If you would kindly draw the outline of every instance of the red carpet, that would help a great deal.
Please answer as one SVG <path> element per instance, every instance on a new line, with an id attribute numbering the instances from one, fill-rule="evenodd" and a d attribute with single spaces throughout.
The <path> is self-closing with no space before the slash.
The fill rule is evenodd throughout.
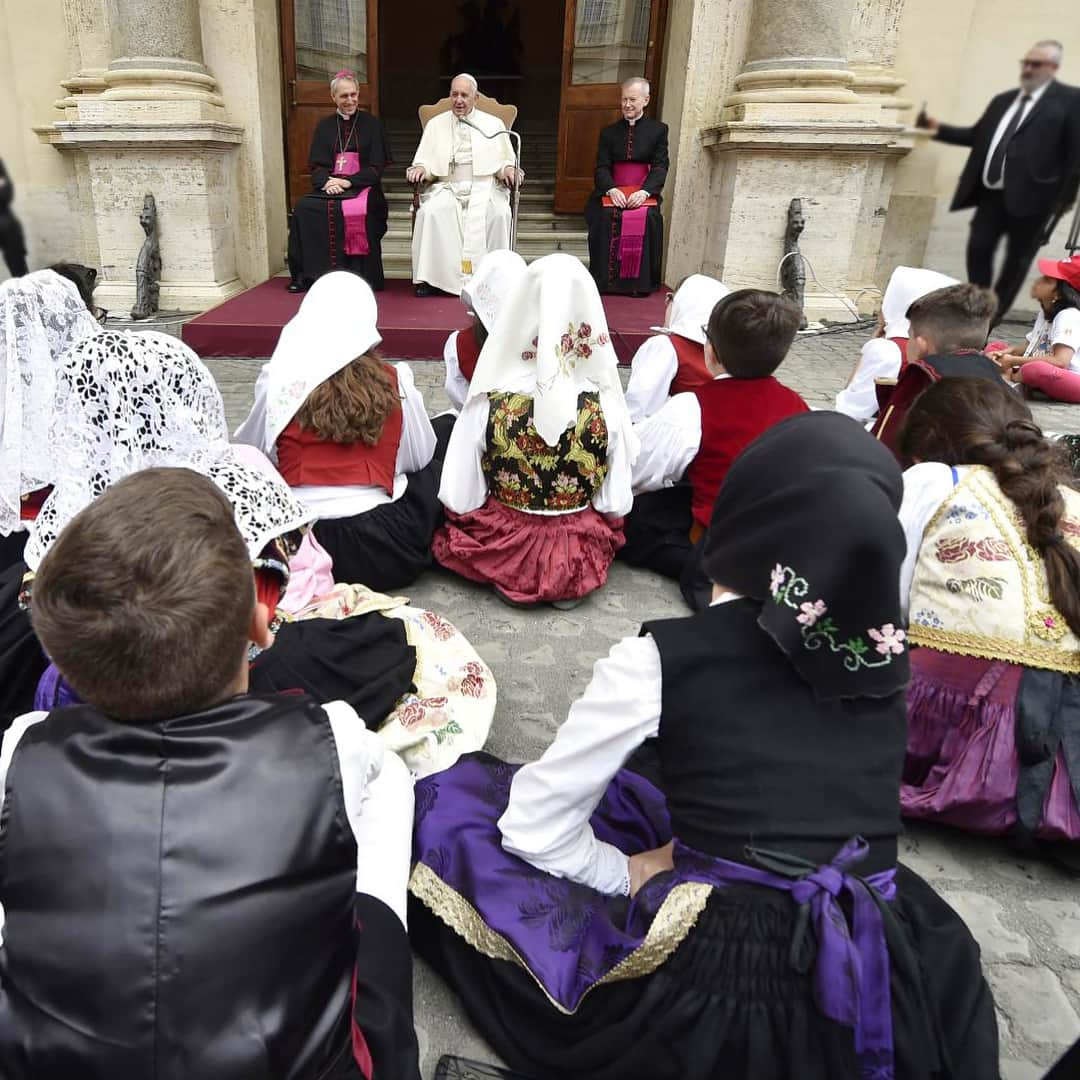
<path id="1" fill-rule="evenodd" d="M 220 356 L 262 358 L 270 357 L 282 327 L 297 312 L 304 295 L 287 293 L 288 277 L 275 277 L 242 293 L 184 324 L 181 338 L 201 357 Z M 462 305 L 456 297 L 415 298 L 409 281 L 393 280 L 377 295 L 383 355 L 393 359 L 441 359 L 446 336 L 469 322 Z M 640 344 L 650 335 L 649 327 L 663 322 L 664 289 L 646 298 L 604 297 L 603 302 L 619 361 L 627 364 Z"/>

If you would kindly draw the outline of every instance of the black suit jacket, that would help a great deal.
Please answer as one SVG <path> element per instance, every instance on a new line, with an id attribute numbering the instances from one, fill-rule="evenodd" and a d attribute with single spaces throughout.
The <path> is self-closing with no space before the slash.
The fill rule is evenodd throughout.
<path id="1" fill-rule="evenodd" d="M 1014 135 L 1006 151 L 1004 197 L 1006 210 L 1010 215 L 1047 217 L 1075 199 L 1080 178 L 1080 91 L 1053 80 Z M 1010 90 L 994 97 L 979 120 L 971 128 L 941 124 L 936 137 L 939 141 L 973 148 L 960 178 L 951 209 L 956 210 L 977 205 L 984 191 L 982 179 L 988 149 L 1002 117 L 1016 99 L 1019 90 Z"/>
<path id="2" fill-rule="evenodd" d="M 604 128 L 600 133 L 597 157 L 594 198 L 599 197 L 615 186 L 613 167 L 615 163 L 629 160 L 649 164 L 650 170 L 641 188 L 659 199 L 666 179 L 669 165 L 668 152 L 668 126 L 664 123 L 643 115 L 634 126 L 634 135 L 631 152 L 627 154 L 630 126 L 624 118 Z"/>

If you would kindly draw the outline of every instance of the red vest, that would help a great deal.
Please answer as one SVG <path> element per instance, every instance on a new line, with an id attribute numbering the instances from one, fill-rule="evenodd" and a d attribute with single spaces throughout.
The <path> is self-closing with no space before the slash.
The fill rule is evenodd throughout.
<path id="1" fill-rule="evenodd" d="M 386 420 L 381 437 L 375 445 L 370 447 L 361 442 L 350 444 L 339 444 L 324 439 L 313 431 L 302 429 L 294 418 L 279 436 L 276 444 L 279 472 L 289 486 L 341 486 L 352 485 L 381 487 L 392 495 L 403 422 L 403 414 L 400 403 Z M 396 394 L 398 387 L 396 371 L 386 364 Z"/>
<path id="2" fill-rule="evenodd" d="M 670 396 L 684 392 L 693 392 L 699 387 L 711 381 L 713 377 L 705 365 L 704 346 L 692 340 L 676 334 L 670 334 L 669 339 L 676 352 L 678 367 L 669 391 Z"/>
<path id="3" fill-rule="evenodd" d="M 897 345 L 900 351 L 901 361 L 900 371 L 902 372 L 907 363 L 907 344 L 909 339 L 906 337 L 893 337 L 888 339 Z"/>
<path id="4" fill-rule="evenodd" d="M 695 521 L 707 529 L 720 487 L 733 461 L 742 450 L 773 424 L 791 415 L 809 410 L 802 397 L 772 377 L 755 379 L 715 379 L 695 391 L 701 411 L 701 441 L 699 451 L 686 472 L 693 486 L 692 514 Z"/>
<path id="5" fill-rule="evenodd" d="M 476 340 L 473 327 L 469 326 L 459 331 L 456 340 L 456 351 L 459 369 L 462 375 L 466 380 L 471 382 L 480 353 L 481 347 Z"/>

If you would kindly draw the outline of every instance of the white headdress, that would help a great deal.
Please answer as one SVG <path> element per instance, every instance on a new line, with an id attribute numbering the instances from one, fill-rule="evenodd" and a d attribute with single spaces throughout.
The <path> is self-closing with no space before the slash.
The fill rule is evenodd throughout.
<path id="1" fill-rule="evenodd" d="M 213 377 L 193 352 L 175 338 L 159 333 L 101 332 L 78 343 L 66 356 L 58 374 L 51 439 L 59 446 L 53 489 L 34 523 L 24 557 L 34 571 L 66 523 L 115 482 L 142 469 L 165 466 L 188 467 L 213 479 L 232 502 L 238 526 L 254 558 L 270 540 L 309 523 L 311 518 L 284 482 L 275 484 L 258 471 L 238 462 L 229 446 L 223 404 Z"/>
<path id="2" fill-rule="evenodd" d="M 335 271 L 320 277 L 306 295 L 297 314 L 285 325 L 266 369 L 265 386 L 257 395 L 251 412 L 235 433 L 237 440 L 256 446 L 273 459 L 278 437 L 291 421 L 313 390 L 353 360 L 375 348 L 382 340 L 376 327 L 378 312 L 374 293 L 361 277 L 346 271 Z"/>
<path id="3" fill-rule="evenodd" d="M 886 338 L 907 338 L 910 333 L 910 324 L 906 314 L 908 309 L 916 300 L 937 289 L 958 284 L 957 280 L 932 270 L 899 266 L 892 273 L 882 300 L 882 312 Z"/>
<path id="4" fill-rule="evenodd" d="M 462 303 L 478 317 L 489 334 L 493 331 L 498 314 L 506 300 L 526 270 L 526 263 L 520 255 L 508 249 L 496 249 L 483 256 L 471 278 L 462 289 L 461 296 Z"/>
<path id="5" fill-rule="evenodd" d="M 73 343 L 100 329 L 73 283 L 50 270 L 41 270 L 0 284 L 0 535 L 7 535 L 20 525 L 20 496 L 47 485 L 52 479 L 49 427 L 52 416 L 57 364 Z"/>
<path id="6" fill-rule="evenodd" d="M 653 328 L 669 333 L 678 335 L 704 345 L 706 338 L 701 326 L 707 325 L 713 308 L 718 301 L 729 294 L 731 290 L 717 279 L 702 274 L 694 274 L 685 279 L 674 295 L 667 328 Z"/>
<path id="7" fill-rule="evenodd" d="M 629 441 L 634 439 L 617 369 L 617 359 L 596 284 L 578 259 L 558 252 L 531 263 L 502 308 L 498 322 L 483 346 L 470 386 L 469 397 L 529 383 L 534 400 L 533 422 L 538 434 L 550 446 L 556 445 L 564 430 L 576 419 L 578 394 L 586 390 L 609 390 L 608 404 L 618 411 L 615 415 L 604 414 L 609 427 L 619 429 Z"/>

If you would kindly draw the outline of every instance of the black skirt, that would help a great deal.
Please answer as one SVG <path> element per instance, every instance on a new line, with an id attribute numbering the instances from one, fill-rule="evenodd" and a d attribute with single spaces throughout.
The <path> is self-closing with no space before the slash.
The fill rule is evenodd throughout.
<path id="1" fill-rule="evenodd" d="M 368 255 L 350 255 L 344 252 L 345 225 L 341 199 L 328 197 L 319 193 L 309 193 L 299 200 L 290 219 L 288 239 L 288 263 L 291 277 L 298 279 L 314 280 L 333 270 L 348 270 L 364 278 L 373 290 L 382 290 L 385 284 L 381 250 L 381 240 L 387 229 L 387 207 L 380 187 L 372 187 L 369 192 L 367 231 L 369 250 Z"/>
<path id="2" fill-rule="evenodd" d="M 571 1016 L 554 1009 L 527 971 L 509 962 L 489 959 L 471 947 L 419 901 L 410 897 L 410 934 L 415 950 L 455 988 L 477 1028 L 509 1066 L 539 1080 L 713 1080 L 720 1077 L 756 1080 L 860 1080 L 852 1030 L 823 1016 L 813 1002 L 813 975 L 793 969 L 790 954 L 796 909 L 789 895 L 750 885 L 714 891 L 696 925 L 668 961 L 647 977 L 597 986 Z M 901 865 L 897 873 L 897 897 L 892 905 L 906 939 L 904 951 L 914 964 L 914 981 L 893 962 L 891 983 L 897 1080 L 991 1080 L 998 1075 L 997 1030 L 992 998 L 981 972 L 978 947 L 960 919 L 922 879 Z"/>
<path id="3" fill-rule="evenodd" d="M 378 730 L 403 694 L 415 691 L 416 649 L 407 642 L 404 622 L 375 613 L 339 619 L 308 619 L 284 623 L 278 632 L 273 646 L 259 655 L 250 667 L 249 684 L 251 693 L 303 690 L 320 703 L 342 699 L 353 707 L 369 729 Z"/>
<path id="4" fill-rule="evenodd" d="M 604 207 L 600 197 L 594 194 L 586 203 L 585 216 L 587 224 L 590 259 L 590 271 L 601 294 L 652 293 L 661 285 L 661 266 L 663 242 L 663 219 L 659 207 L 649 207 L 646 222 L 643 249 L 639 274 L 634 278 L 619 278 L 618 249 L 622 211 L 613 207 Z"/>
<path id="5" fill-rule="evenodd" d="M 18 597 L 26 568 L 21 559 L 0 572 L 0 730 L 6 730 L 14 718 L 32 709 L 37 685 L 48 664 L 34 631 L 28 614 L 19 608 Z"/>
<path id="6" fill-rule="evenodd" d="M 435 460 L 424 469 L 408 476 L 408 488 L 401 498 L 352 517 L 319 520 L 314 527 L 315 537 L 332 557 L 334 578 L 337 582 L 362 584 L 376 591 L 389 592 L 411 585 L 432 562 L 431 539 L 444 518 L 438 493 L 442 467 Z"/>
<path id="7" fill-rule="evenodd" d="M 27 531 L 17 531 L 5 536 L 0 536 L 0 573 L 5 573 L 12 565 L 23 562 L 23 555 L 28 536 Z"/>

